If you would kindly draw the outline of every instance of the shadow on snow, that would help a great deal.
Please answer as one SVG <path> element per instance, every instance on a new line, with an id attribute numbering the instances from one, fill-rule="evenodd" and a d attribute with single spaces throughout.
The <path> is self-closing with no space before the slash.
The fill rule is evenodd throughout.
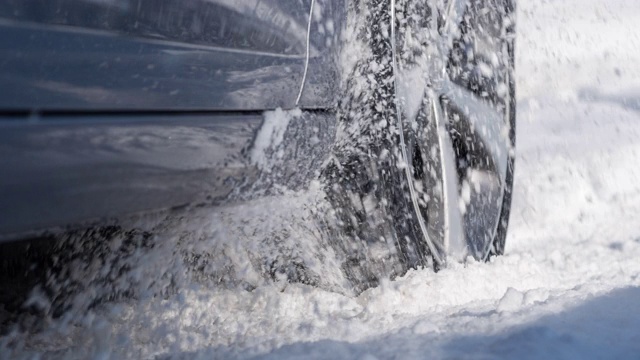
<path id="1" fill-rule="evenodd" d="M 530 323 L 513 326 L 497 333 L 466 335 L 451 337 L 432 333 L 424 335 L 416 334 L 409 328 L 402 329 L 392 334 L 357 343 L 350 343 L 345 341 L 323 340 L 315 342 L 301 342 L 283 346 L 267 354 L 248 356 L 252 351 L 242 354 L 230 348 L 212 348 L 193 353 L 183 353 L 170 359 L 233 357 L 260 359 L 374 359 L 409 358 L 424 359 L 428 358 L 457 359 L 615 359 L 639 358 L 640 354 L 640 287 L 618 289 L 599 297 L 592 298 L 580 305 L 560 313 L 546 315 Z M 495 316 L 495 311 L 484 316 Z"/>

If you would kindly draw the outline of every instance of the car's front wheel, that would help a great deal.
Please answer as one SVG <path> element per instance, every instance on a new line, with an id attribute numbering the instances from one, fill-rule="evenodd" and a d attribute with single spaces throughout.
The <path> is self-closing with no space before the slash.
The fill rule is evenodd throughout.
<path id="1" fill-rule="evenodd" d="M 404 273 L 407 269 L 427 266 L 439 269 L 451 261 L 462 261 L 470 256 L 481 261 L 503 253 L 512 192 L 515 137 L 514 32 L 514 6 L 512 0 L 454 0 L 429 2 L 413 0 L 355 0 L 350 4 L 347 34 L 353 34 L 350 45 L 342 51 L 359 51 L 359 58 L 348 71 L 343 82 L 345 91 L 338 117 L 338 132 L 333 158 L 323 173 L 336 216 L 336 224 L 342 234 L 335 243 L 348 254 L 345 269 L 351 278 L 365 286 L 375 283 L 382 273 L 394 275 Z"/>

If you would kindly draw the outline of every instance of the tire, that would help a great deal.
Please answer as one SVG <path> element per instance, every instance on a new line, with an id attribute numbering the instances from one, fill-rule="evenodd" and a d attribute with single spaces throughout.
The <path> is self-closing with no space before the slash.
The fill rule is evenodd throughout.
<path id="1" fill-rule="evenodd" d="M 375 285 L 381 277 L 402 275 L 409 269 L 429 267 L 438 270 L 452 261 L 464 261 L 471 256 L 480 262 L 504 253 L 513 182 L 515 138 L 514 25 L 514 6 L 511 0 L 451 0 L 443 6 L 412 0 L 354 0 L 348 11 L 355 34 L 349 45 L 361 44 L 362 57 L 346 75 L 343 83 L 344 93 L 338 114 L 338 132 L 332 158 L 322 172 L 329 200 L 335 212 L 334 246 L 345 253 L 344 269 L 350 279 L 364 288 Z"/>

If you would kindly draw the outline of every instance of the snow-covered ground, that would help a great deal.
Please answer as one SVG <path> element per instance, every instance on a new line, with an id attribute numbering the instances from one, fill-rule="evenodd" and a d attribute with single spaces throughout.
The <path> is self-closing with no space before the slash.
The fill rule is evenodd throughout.
<path id="1" fill-rule="evenodd" d="M 276 285 L 259 287 L 253 291 L 196 288 L 181 292 L 176 299 L 132 306 L 125 304 L 114 306 L 106 316 L 87 318 L 82 330 L 71 330 L 76 343 L 67 349 L 66 334 L 42 344 L 32 341 L 31 350 L 51 350 L 64 357 L 110 357 L 211 358 L 335 359 L 440 358 L 490 359 L 499 358 L 607 359 L 640 358 L 640 35 L 640 3 L 636 0 L 523 0 L 519 2 L 517 52 L 518 116 L 515 194 L 506 254 L 488 263 L 458 264 L 437 273 L 427 270 L 410 272 L 404 277 L 352 297 L 304 285 Z M 6 343 L 0 343 L 0 356 L 34 355 L 28 351 L 9 354 Z"/>

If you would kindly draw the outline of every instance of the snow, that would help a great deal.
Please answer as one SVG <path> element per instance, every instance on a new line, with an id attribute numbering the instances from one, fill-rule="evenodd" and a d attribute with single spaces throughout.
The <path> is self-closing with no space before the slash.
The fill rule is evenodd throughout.
<path id="1" fill-rule="evenodd" d="M 640 357 L 640 123 L 638 102 L 640 98 L 640 31 L 636 30 L 640 17 L 640 3 L 636 0 L 535 0 L 519 2 L 518 14 L 517 64 L 518 116 L 515 192 L 506 255 L 483 264 L 470 260 L 435 273 L 429 270 L 411 271 L 403 277 L 368 290 L 356 297 L 312 286 L 282 282 L 257 286 L 253 291 L 192 286 L 173 298 L 112 305 L 109 311 L 85 317 L 85 324 L 30 342 L 30 346 L 10 352 L 9 337 L 0 338 L 0 358 L 22 355 L 28 357 L 48 349 L 48 356 L 89 358 L 149 357 L 185 359 L 204 358 L 324 359 L 387 359 L 391 358 L 444 359 L 623 359 Z M 272 116 L 264 141 L 280 140 L 282 116 Z M 254 161 L 262 162 L 262 154 L 256 149 Z"/>
<path id="2" fill-rule="evenodd" d="M 277 148 L 283 141 L 285 132 L 291 120 L 298 118 L 302 115 L 301 110 L 297 109 L 290 111 L 283 111 L 280 107 L 272 111 L 267 111 L 264 115 L 264 120 L 258 132 L 254 141 L 250 156 L 253 163 L 255 163 L 258 167 L 264 171 L 270 172 L 272 164 L 269 163 L 269 159 L 268 150 Z"/>

